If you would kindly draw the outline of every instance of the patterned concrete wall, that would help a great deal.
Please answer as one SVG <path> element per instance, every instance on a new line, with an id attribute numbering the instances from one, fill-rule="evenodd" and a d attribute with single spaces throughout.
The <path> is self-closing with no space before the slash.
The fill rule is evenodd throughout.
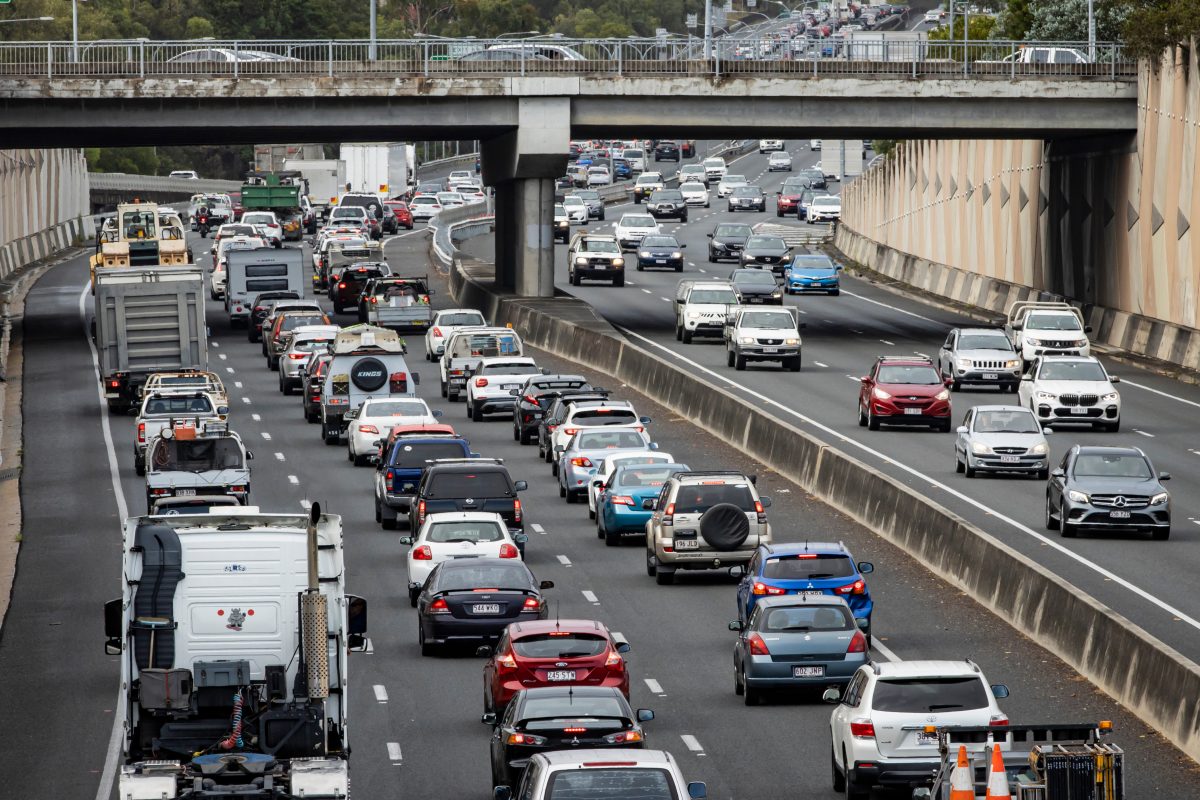
<path id="1" fill-rule="evenodd" d="M 1136 136 L 1043 142 L 1035 140 L 913 141 L 844 191 L 844 239 L 852 250 L 871 259 L 867 266 L 895 269 L 895 277 L 915 284 L 990 285 L 991 296 L 1048 292 L 1077 302 L 1104 327 L 1104 339 L 1114 345 L 1195 368 L 1200 366 L 1200 248 L 1191 224 L 1200 213 L 1200 48 L 1176 52 L 1155 69 L 1144 65 L 1139 80 L 1139 127 Z M 941 270 L 966 273 L 959 279 L 940 276 Z"/>
<path id="2" fill-rule="evenodd" d="M 27 263 L 70 245 L 76 237 L 86 237 L 94 232 L 89 210 L 89 187 L 86 166 L 82 151 L 76 149 L 42 150 L 0 150 L 0 279 Z"/>

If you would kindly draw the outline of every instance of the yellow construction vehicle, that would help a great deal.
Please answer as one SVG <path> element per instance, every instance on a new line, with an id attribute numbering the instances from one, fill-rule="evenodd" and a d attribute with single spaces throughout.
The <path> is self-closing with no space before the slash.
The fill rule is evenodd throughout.
<path id="1" fill-rule="evenodd" d="M 160 207 L 153 203 L 134 203 L 118 205 L 115 216 L 106 219 L 97 235 L 96 251 L 90 262 L 93 290 L 96 267 L 129 267 L 133 266 L 186 265 L 193 262 L 186 240 L 185 229 L 179 214 L 172 209 Z"/>

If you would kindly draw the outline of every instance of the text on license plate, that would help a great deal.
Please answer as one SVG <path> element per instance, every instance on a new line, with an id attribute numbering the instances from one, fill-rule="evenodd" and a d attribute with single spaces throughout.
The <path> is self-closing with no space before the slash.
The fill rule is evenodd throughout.
<path id="1" fill-rule="evenodd" d="M 493 603 L 491 604 L 474 604 L 472 607 L 472 613 L 477 614 L 498 614 L 500 611 L 500 605 Z"/>
<path id="2" fill-rule="evenodd" d="M 552 670 L 547 672 L 546 677 L 548 681 L 572 681 L 576 679 L 576 672 L 573 670 Z"/>
<path id="3" fill-rule="evenodd" d="M 175 490 L 175 495 L 179 497 L 189 497 L 196 496 L 196 489 L 191 489 L 181 488 Z"/>
<path id="4" fill-rule="evenodd" d="M 1014 455 L 1002 455 L 1000 458 L 1001 463 L 1019 463 L 1020 461 L 1019 457 Z"/>
<path id="5" fill-rule="evenodd" d="M 1073 415 L 1085 415 L 1088 413 L 1086 408 L 1080 407 L 1072 407 L 1069 412 Z"/>
<path id="6" fill-rule="evenodd" d="M 763 353 L 777 353 L 780 348 L 774 347 L 763 347 L 762 350 Z"/>
<path id="7" fill-rule="evenodd" d="M 905 408 L 903 412 L 907 415 L 918 415 L 922 414 L 923 409 L 919 408 Z"/>
<path id="8" fill-rule="evenodd" d="M 1109 512 L 1111 518 L 1118 519 L 1128 519 L 1131 515 L 1129 511 L 1125 510 L 1113 510 Z"/>
<path id="9" fill-rule="evenodd" d="M 698 549 L 698 540 L 692 539 L 676 539 L 674 545 L 676 550 Z"/>
<path id="10" fill-rule="evenodd" d="M 823 677 L 825 673 L 825 669 L 824 665 L 814 665 L 812 666 L 793 666 L 793 677 L 799 678 L 808 677 Z"/>
<path id="11" fill-rule="evenodd" d="M 665 265 L 667 263 L 667 259 L 663 258 L 661 259 L 656 259 L 655 262 L 657 264 L 661 264 Z"/>
<path id="12" fill-rule="evenodd" d="M 921 732 L 917 732 L 917 745 L 936 745 L 938 740 L 937 733 L 932 734 Z"/>
<path id="13" fill-rule="evenodd" d="M 998 377 L 998 373 L 984 373 L 984 380 L 997 380 L 999 376 Z"/>

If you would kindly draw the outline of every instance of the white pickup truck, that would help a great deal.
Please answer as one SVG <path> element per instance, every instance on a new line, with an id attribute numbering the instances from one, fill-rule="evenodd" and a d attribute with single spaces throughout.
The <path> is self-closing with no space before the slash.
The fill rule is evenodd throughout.
<path id="1" fill-rule="evenodd" d="M 467 417 L 479 422 L 486 414 L 503 413 L 511 415 L 517 399 L 515 394 L 530 376 L 544 373 L 530 357 L 490 357 L 481 359 L 467 383 L 466 395 Z"/>
<path id="2" fill-rule="evenodd" d="M 523 344 L 519 335 L 510 328 L 490 327 L 472 328 L 458 330 L 447 338 L 439 365 L 442 394 L 453 402 L 466 394 L 468 380 L 485 357 L 518 357 L 523 355 Z"/>
<path id="3" fill-rule="evenodd" d="M 224 421 L 229 411 L 228 407 L 217 403 L 214 397 L 204 392 L 193 392 L 169 393 L 153 392 L 144 397 L 136 422 L 136 438 L 134 444 L 134 470 L 139 477 L 145 474 L 147 445 L 157 437 L 164 428 L 173 427 L 177 422 L 190 421 L 195 425 L 207 420 Z"/>
<path id="4" fill-rule="evenodd" d="M 796 310 L 741 307 L 735 309 L 727 316 L 723 334 L 727 352 L 727 364 L 740 371 L 745 369 L 749 361 L 779 361 L 783 368 L 793 372 L 801 370 L 801 340 L 800 329 L 806 327 L 804 323 L 797 323 Z"/>
<path id="5" fill-rule="evenodd" d="M 1090 345 L 1087 334 L 1091 332 L 1091 327 L 1086 325 L 1081 312 L 1069 303 L 1060 302 L 1017 301 L 1013 303 L 1008 310 L 1005 331 L 1026 364 L 1043 355 L 1071 355 L 1090 356 Z"/>

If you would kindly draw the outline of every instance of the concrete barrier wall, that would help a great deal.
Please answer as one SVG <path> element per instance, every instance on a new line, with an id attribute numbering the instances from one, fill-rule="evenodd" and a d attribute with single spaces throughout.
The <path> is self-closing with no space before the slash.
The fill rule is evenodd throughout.
<path id="1" fill-rule="evenodd" d="M 76 241 L 94 236 L 94 226 L 88 210 L 88 180 L 85 161 L 81 150 L 26 150 L 0 150 L 0 281 L 6 278 L 23 265 L 38 260 L 67 247 Z"/>

